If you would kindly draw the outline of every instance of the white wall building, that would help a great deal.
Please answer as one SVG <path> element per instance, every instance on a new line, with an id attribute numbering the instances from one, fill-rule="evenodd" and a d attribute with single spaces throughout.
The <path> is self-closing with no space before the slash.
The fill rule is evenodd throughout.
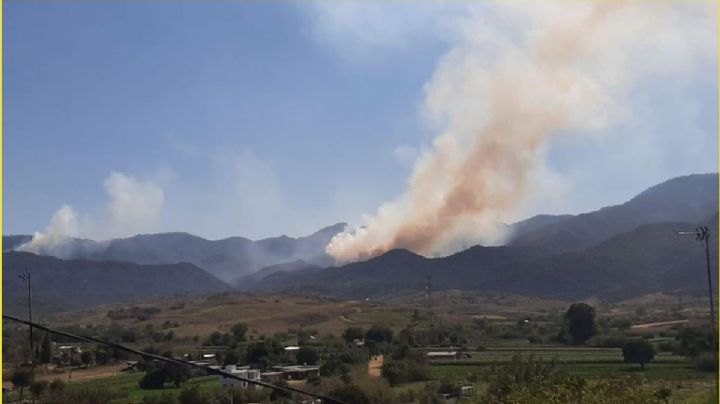
<path id="1" fill-rule="evenodd" d="M 239 367 L 235 365 L 226 365 L 223 371 L 243 378 L 255 381 L 260 381 L 261 379 L 259 369 L 252 369 L 248 366 L 243 366 Z M 221 385 L 224 387 L 238 387 L 247 388 L 249 383 L 248 382 L 226 377 L 221 377 Z M 261 386 L 253 384 L 252 387 L 257 388 Z"/>

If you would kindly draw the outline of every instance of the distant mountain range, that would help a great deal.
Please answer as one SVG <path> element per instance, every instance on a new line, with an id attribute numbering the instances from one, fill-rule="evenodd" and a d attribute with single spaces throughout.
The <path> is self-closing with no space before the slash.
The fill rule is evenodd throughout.
<path id="1" fill-rule="evenodd" d="M 698 294 L 706 289 L 704 252 L 692 237 L 679 237 L 676 231 L 694 229 L 699 224 L 710 225 L 713 236 L 717 238 L 718 177 L 715 173 L 676 178 L 651 188 L 624 204 L 580 215 L 538 216 L 513 225 L 514 235 L 506 247 L 475 247 L 447 257 L 428 259 L 404 250 L 395 250 L 366 261 L 328 269 L 308 268 L 270 274 L 253 286 L 258 290 L 281 289 L 357 298 L 371 296 L 376 297 L 398 292 L 423 290 L 426 276 L 431 276 L 434 289 L 464 289 L 502 291 L 565 299 L 582 299 L 595 296 L 605 299 L 616 299 L 657 291 L 680 291 Z M 713 272 L 717 274 L 717 241 L 711 243 Z"/>
<path id="2" fill-rule="evenodd" d="M 231 284 L 246 275 L 254 273 L 264 267 L 288 262 L 300 259 L 310 264 L 329 266 L 335 261 L 325 253 L 325 247 L 333 236 L 344 229 L 345 223 L 339 223 L 332 226 L 326 227 L 306 237 L 294 238 L 283 236 L 254 241 L 243 237 L 232 237 L 219 240 L 209 240 L 187 233 L 167 233 L 140 235 L 103 241 L 69 238 L 63 240 L 50 246 L 40 246 L 32 252 L 64 259 L 82 259 L 96 261 L 124 261 L 142 264 L 171 264 L 185 262 L 194 264 L 216 277 Z M 23 243 L 31 240 L 32 236 L 3 236 L 4 249 L 19 249 Z"/>
<path id="3" fill-rule="evenodd" d="M 196 266 L 188 263 L 161 265 L 140 265 L 135 263 L 110 261 L 100 262 L 85 260 L 63 260 L 51 257 L 13 251 L 3 253 L 3 312 L 25 315 L 27 308 L 27 287 L 25 281 L 19 277 L 27 270 L 31 271 L 32 292 L 34 309 L 40 312 L 48 312 L 92 307 L 99 304 L 138 300 L 176 295 L 201 294 L 213 294 L 231 291 L 232 287 L 212 276 Z"/>
<path id="4" fill-rule="evenodd" d="M 539 247 L 557 252 L 572 251 L 580 251 L 593 246 L 618 234 L 630 231 L 642 225 L 663 222 L 674 222 L 697 223 L 706 221 L 718 208 L 718 174 L 705 174 L 679 177 L 672 179 L 650 188 L 623 204 L 603 208 L 599 210 L 578 215 L 563 215 L 559 216 L 541 215 L 512 225 L 514 233 L 508 245 L 513 246 L 528 246 Z"/>
<path id="5" fill-rule="evenodd" d="M 22 298 L 22 286 L 13 274 L 29 267 L 38 281 L 38 294 L 68 306 L 189 293 L 213 293 L 234 290 L 278 290 L 356 298 L 381 296 L 423 290 L 426 277 L 431 277 L 434 290 L 451 289 L 501 291 L 572 300 L 593 297 L 613 300 L 651 292 L 673 292 L 700 293 L 705 291 L 704 252 L 692 237 L 680 237 L 676 233 L 702 224 L 711 226 L 711 251 L 713 272 L 717 273 L 718 174 L 703 174 L 675 178 L 645 190 L 626 203 L 579 215 L 541 215 L 510 225 L 511 237 L 507 245 L 498 247 L 476 246 L 447 257 L 426 258 L 405 250 L 394 250 L 366 261 L 336 267 L 324 250 L 331 238 L 346 226 L 342 223 L 327 227 L 305 237 L 295 238 L 284 236 L 255 241 L 240 237 L 212 241 L 186 233 L 149 234 L 101 242 L 69 238 L 50 249 L 37 249 L 38 255 L 5 251 L 5 302 Z M 19 249 L 31 236 L 3 236 L 4 251 Z"/>

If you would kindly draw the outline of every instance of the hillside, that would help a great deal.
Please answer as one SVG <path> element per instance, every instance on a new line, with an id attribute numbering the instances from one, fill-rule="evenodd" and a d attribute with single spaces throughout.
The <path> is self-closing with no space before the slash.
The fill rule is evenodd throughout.
<path id="1" fill-rule="evenodd" d="M 698 174 L 674 178 L 645 190 L 629 201 L 620 205 L 606 207 L 599 210 L 574 216 L 570 215 L 555 216 L 541 215 L 513 225 L 514 234 L 507 244 L 511 246 L 537 247 L 558 252 L 580 251 L 593 246 L 616 235 L 632 230 L 643 225 L 661 222 L 676 222 L 697 223 L 709 217 L 718 209 L 718 174 Z"/>
<path id="2" fill-rule="evenodd" d="M 372 259 L 343 266 L 324 269 L 314 268 L 301 269 L 293 272 L 278 272 L 266 277 L 255 286 L 256 290 L 284 289 L 353 298 L 377 297 L 399 292 L 423 290 L 427 276 L 432 277 L 433 287 L 437 289 L 466 289 L 479 279 L 493 279 L 502 266 L 538 259 L 543 256 L 541 250 L 521 248 L 477 246 L 448 257 L 429 259 L 402 249 L 393 250 Z"/>
<path id="3" fill-rule="evenodd" d="M 262 280 L 275 273 L 289 273 L 305 269 L 305 270 L 312 269 L 321 269 L 321 266 L 310 264 L 302 260 L 296 260 L 291 262 L 273 265 L 263 268 L 256 272 L 242 278 L 235 283 L 236 289 L 246 291 L 255 289 Z"/>
<path id="4" fill-rule="evenodd" d="M 30 252 L 66 259 L 84 259 L 98 261 L 124 261 L 142 264 L 170 264 L 186 262 L 199 266 L 214 276 L 228 283 L 233 283 L 243 276 L 253 273 L 264 267 L 296 260 L 303 260 L 311 264 L 327 266 L 334 264 L 332 258 L 326 255 L 324 248 L 332 237 L 344 228 L 345 224 L 339 223 L 320 230 L 308 236 L 297 238 L 283 236 L 255 241 L 241 237 L 232 237 L 219 240 L 209 240 L 187 233 L 168 233 L 136 235 L 132 237 L 98 241 L 68 238 L 49 247 L 41 247 Z"/>
<path id="5" fill-rule="evenodd" d="M 508 292 L 547 298 L 570 300 L 598 297 L 604 300 L 615 300 L 655 292 L 682 292 L 701 295 L 707 289 L 704 252 L 694 237 L 681 237 L 676 234 L 677 230 L 694 229 L 694 224 L 667 222 L 642 226 L 630 232 L 621 234 L 586 251 L 549 255 L 538 249 L 515 247 L 476 247 L 448 257 L 428 259 L 404 250 L 395 250 L 367 261 L 326 269 L 313 268 L 297 270 L 291 273 L 279 272 L 266 277 L 254 287 L 259 290 L 285 290 L 350 298 L 379 297 L 405 291 L 422 291 L 425 284 L 425 277 L 431 276 L 434 290 L 447 290 L 451 289 Z M 717 243 L 711 246 L 713 273 L 717 274 Z"/>
<path id="6" fill-rule="evenodd" d="M 581 299 L 593 296 L 611 300 L 630 297 L 655 292 L 685 292 L 693 294 L 704 294 L 707 290 L 705 253 L 700 244 L 691 236 L 678 236 L 676 231 L 693 229 L 696 225 L 688 223 L 666 222 L 642 226 L 632 231 L 619 235 L 584 252 L 559 254 L 513 270 L 522 276 L 505 276 L 491 282 L 476 286 L 488 289 L 539 295 L 550 298 L 569 299 Z M 717 244 L 711 240 L 711 262 L 716 292 L 717 288 L 718 253 Z M 717 215 L 709 221 L 712 234 L 717 234 Z"/>
<path id="7" fill-rule="evenodd" d="M 27 306 L 26 299 L 26 283 L 18 277 L 27 270 L 31 270 L 33 308 L 39 312 L 46 312 L 90 307 L 95 305 L 116 302 L 148 299 L 166 296 L 220 293 L 232 290 L 230 286 L 207 273 L 194 265 L 187 263 L 164 265 L 140 265 L 132 263 L 112 261 L 98 262 L 86 260 L 67 260 L 21 252 L 4 252 L 3 257 L 3 310 L 7 313 L 24 314 Z"/>
<path id="8" fill-rule="evenodd" d="M 650 188 L 623 204 L 580 215 L 540 215 L 512 225 L 516 235 L 506 247 L 474 247 L 447 257 L 428 259 L 404 250 L 395 250 L 366 261 L 325 269 L 314 268 L 298 269 L 288 272 L 278 271 L 255 283 L 254 288 L 262 290 L 282 289 L 346 297 L 383 296 L 402 291 L 421 291 L 425 285 L 425 277 L 432 276 L 433 289 L 452 289 L 512 292 L 558 299 L 582 299 L 592 297 L 614 300 L 648 293 L 681 291 L 695 294 L 704 293 L 706 285 L 704 252 L 692 237 L 681 237 L 676 234 L 678 230 L 691 230 L 700 224 L 709 224 L 713 235 L 717 236 L 718 174 L 681 176 Z M 711 242 L 712 262 L 717 273 L 717 242 Z"/>
<path id="9" fill-rule="evenodd" d="M 13 250 L 22 245 L 32 240 L 32 235 L 10 235 L 8 236 L 3 236 L 2 241 L 2 251 L 8 251 Z"/>

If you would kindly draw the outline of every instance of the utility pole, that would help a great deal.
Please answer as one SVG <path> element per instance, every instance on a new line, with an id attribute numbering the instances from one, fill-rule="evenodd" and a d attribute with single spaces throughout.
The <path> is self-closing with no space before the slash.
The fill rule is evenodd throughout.
<path id="1" fill-rule="evenodd" d="M 428 275 L 427 277 L 426 275 L 426 283 L 425 287 L 426 291 L 427 305 L 431 315 L 432 315 L 432 295 L 431 297 L 432 289 L 432 276 Z"/>
<path id="2" fill-rule="evenodd" d="M 20 279 L 27 281 L 28 310 L 29 322 L 32 323 L 32 305 L 31 282 L 31 273 L 28 269 L 24 274 L 19 276 Z M 31 324 L 29 327 L 29 337 L 30 355 L 32 367 L 34 368 L 35 361 L 35 357 L 33 337 L 33 327 Z"/>
<path id="3" fill-rule="evenodd" d="M 713 360 L 716 367 L 715 374 L 715 383 L 716 387 L 715 392 L 717 396 L 719 390 L 719 378 L 717 366 L 718 366 L 718 353 L 715 344 L 716 344 L 715 315 L 714 313 L 715 309 L 713 295 L 711 268 L 709 245 L 710 234 L 708 226 L 697 226 L 694 232 L 686 231 L 677 232 L 680 235 L 695 235 L 697 241 L 699 241 L 704 249 L 706 257 L 706 263 L 708 287 L 708 292 L 710 311 L 710 324 L 712 340 L 710 345 L 713 357 Z"/>

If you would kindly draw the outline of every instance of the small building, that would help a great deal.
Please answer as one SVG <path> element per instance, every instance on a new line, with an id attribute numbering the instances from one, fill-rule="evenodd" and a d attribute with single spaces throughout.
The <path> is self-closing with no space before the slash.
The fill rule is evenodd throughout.
<path id="1" fill-rule="evenodd" d="M 475 396 L 476 390 L 475 386 L 467 385 L 469 386 L 461 386 L 459 391 L 459 395 L 461 399 L 466 399 Z"/>
<path id="2" fill-rule="evenodd" d="M 274 371 L 276 372 L 261 372 L 260 377 L 261 381 L 271 383 L 277 383 L 285 379 L 285 375 L 284 372 L 278 371 Z"/>
<path id="3" fill-rule="evenodd" d="M 427 352 L 427 358 L 430 360 L 447 360 L 458 359 L 460 356 L 458 352 L 456 351 L 435 351 L 433 352 Z"/>
<path id="4" fill-rule="evenodd" d="M 294 361 L 296 357 L 297 352 L 301 349 L 300 348 L 299 346 L 288 346 L 284 348 L 284 352 L 291 361 Z"/>
<path id="5" fill-rule="evenodd" d="M 274 369 L 284 373 L 287 380 L 306 380 L 310 378 L 317 377 L 319 376 L 319 366 L 314 366 L 294 365 L 292 366 L 275 366 Z"/>
<path id="6" fill-rule="evenodd" d="M 260 369 L 252 369 L 248 366 L 243 366 L 239 367 L 235 365 L 226 365 L 223 371 L 230 374 L 246 379 L 256 381 L 260 381 Z M 236 387 L 249 388 L 249 382 L 227 377 L 221 377 L 221 385 L 224 387 Z M 260 388 L 260 386 L 253 384 L 253 388 Z"/>

